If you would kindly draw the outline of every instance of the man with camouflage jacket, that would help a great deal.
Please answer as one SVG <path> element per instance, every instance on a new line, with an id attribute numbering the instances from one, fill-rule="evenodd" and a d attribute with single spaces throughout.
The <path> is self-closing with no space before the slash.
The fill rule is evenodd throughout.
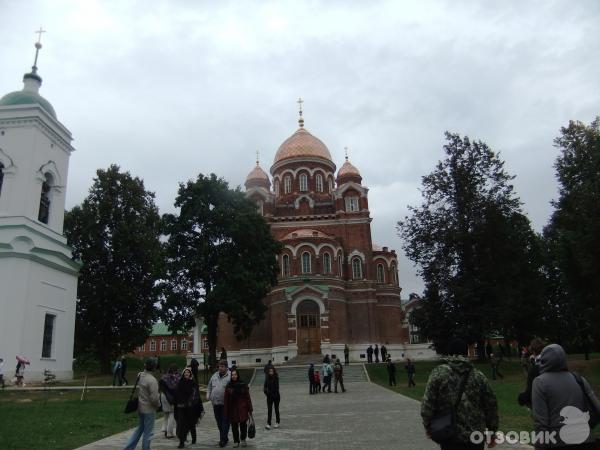
<path id="1" fill-rule="evenodd" d="M 421 414 L 427 435 L 430 436 L 430 425 L 433 418 L 438 414 L 453 407 L 457 399 L 462 378 L 468 373 L 467 379 L 461 400 L 456 411 L 456 434 L 450 442 L 440 443 L 441 450 L 456 450 L 483 449 L 485 444 L 473 444 L 470 438 L 472 432 L 477 431 L 485 434 L 487 428 L 491 433 L 497 431 L 499 419 L 498 414 L 497 399 L 487 379 L 482 372 L 474 368 L 467 356 L 467 344 L 462 339 L 454 339 L 449 343 L 447 355 L 444 359 L 445 363 L 438 366 L 431 372 L 421 406 Z M 488 446 L 492 448 L 495 444 L 493 437 Z"/>

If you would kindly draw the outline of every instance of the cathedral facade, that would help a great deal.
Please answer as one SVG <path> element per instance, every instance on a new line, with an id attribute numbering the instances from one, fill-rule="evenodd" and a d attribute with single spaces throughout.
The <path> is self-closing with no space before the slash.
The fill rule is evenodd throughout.
<path id="1" fill-rule="evenodd" d="M 345 343 L 350 347 L 350 359 L 356 361 L 365 360 L 365 349 L 371 344 L 385 344 L 392 356 L 400 358 L 407 353 L 408 333 L 400 298 L 397 257 L 395 250 L 373 244 L 371 234 L 368 189 L 363 183 L 359 170 L 346 159 L 336 174 L 336 166 L 326 145 L 306 129 L 301 115 L 298 129 L 277 149 L 269 176 L 257 163 L 245 180 L 246 195 L 255 202 L 283 249 L 278 257 L 279 267 L 278 283 L 264 300 L 267 307 L 266 317 L 254 330 L 249 338 L 241 341 L 236 340 L 225 315 L 220 319 L 217 346 L 226 348 L 231 362 L 241 365 L 263 363 L 270 359 L 278 364 L 300 355 L 334 354 L 342 358 Z"/>

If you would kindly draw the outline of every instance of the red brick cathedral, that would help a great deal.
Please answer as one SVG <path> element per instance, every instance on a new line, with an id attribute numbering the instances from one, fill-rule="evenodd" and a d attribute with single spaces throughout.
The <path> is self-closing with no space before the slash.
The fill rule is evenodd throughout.
<path id="1" fill-rule="evenodd" d="M 303 354 L 336 354 L 342 359 L 344 344 L 349 344 L 351 360 L 359 361 L 369 344 L 385 344 L 394 357 L 401 358 L 408 340 L 408 332 L 403 323 L 404 315 L 400 299 L 396 251 L 372 243 L 367 187 L 363 185 L 359 170 L 346 159 L 336 175 L 336 166 L 326 145 L 306 129 L 300 112 L 299 128 L 278 149 L 270 169 L 271 179 L 257 162 L 245 181 L 247 196 L 258 204 L 260 211 L 270 225 L 273 234 L 284 246 L 278 259 L 280 268 L 278 284 L 264 300 L 268 308 L 265 320 L 256 327 L 249 339 L 238 342 L 233 335 L 231 326 L 224 316 L 219 324 L 218 347 L 225 346 L 230 359 L 241 365 L 264 362 L 270 359 L 280 363 Z"/>

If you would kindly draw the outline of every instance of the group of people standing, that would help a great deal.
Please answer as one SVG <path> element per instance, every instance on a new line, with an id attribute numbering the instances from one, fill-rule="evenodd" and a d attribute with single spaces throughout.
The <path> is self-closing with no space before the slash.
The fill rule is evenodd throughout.
<path id="1" fill-rule="evenodd" d="M 366 351 L 367 357 L 367 363 L 374 363 L 372 362 L 379 363 L 380 361 L 380 353 L 381 355 L 381 362 L 387 362 L 389 355 L 387 352 L 387 349 L 385 345 L 382 345 L 381 348 L 376 343 L 374 348 L 370 344 Z M 372 359 L 375 357 L 375 360 Z"/>
<path id="2" fill-rule="evenodd" d="M 322 366 L 322 371 L 317 370 L 312 362 L 308 370 L 309 394 L 316 394 L 321 392 L 325 393 L 326 392 L 331 393 L 331 383 L 333 377 L 334 383 L 334 393 L 338 393 L 338 384 L 340 387 L 342 392 L 346 392 L 346 391 L 343 381 L 343 367 L 338 357 L 333 363 L 329 355 L 325 355 Z M 323 374 L 323 380 L 321 384 L 321 373 Z"/>

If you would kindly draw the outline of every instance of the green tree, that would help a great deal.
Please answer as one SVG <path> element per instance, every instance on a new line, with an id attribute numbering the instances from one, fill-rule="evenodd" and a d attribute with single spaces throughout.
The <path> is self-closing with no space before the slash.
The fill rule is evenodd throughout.
<path id="1" fill-rule="evenodd" d="M 75 344 L 76 353 L 90 352 L 98 358 L 103 371 L 110 371 L 111 360 L 121 354 L 129 352 L 145 341 L 158 314 L 156 304 L 159 299 L 155 281 L 160 278 L 163 261 L 163 254 L 160 242 L 160 217 L 154 202 L 154 194 L 145 190 L 142 180 L 126 172 L 122 173 L 117 165 L 112 165 L 106 170 L 99 170 L 87 197 L 80 206 L 76 206 L 65 214 L 65 234 L 73 250 L 73 257 L 83 262 L 78 284 L 78 301 L 76 313 Z"/>
<path id="2" fill-rule="evenodd" d="M 600 321 L 600 116 L 588 126 L 581 122 L 571 121 L 568 126 L 561 129 L 561 135 L 555 139 L 555 146 L 560 149 L 560 154 L 555 164 L 556 172 L 559 183 L 559 199 L 554 202 L 555 210 L 550 220 L 547 230 L 554 244 L 555 262 L 560 271 L 565 292 L 568 298 L 572 316 L 574 320 L 577 342 L 588 358 L 592 345 L 600 346 L 600 332 L 597 325 Z"/>
<path id="3" fill-rule="evenodd" d="M 207 325 L 210 366 L 214 367 L 216 360 L 216 344 L 219 315 L 224 312 L 233 324 L 235 334 L 240 340 L 250 335 L 254 326 L 263 319 L 266 309 L 263 300 L 277 281 L 278 266 L 276 257 L 281 245 L 271 236 L 269 227 L 257 210 L 256 204 L 245 197 L 243 191 L 229 189 L 227 182 L 213 174 L 207 177 L 201 174 L 196 179 L 180 185 L 175 205 L 179 210 L 179 215 L 164 215 L 165 233 L 168 237 L 166 248 L 167 254 L 167 275 L 163 285 L 164 292 L 163 313 L 167 322 L 175 329 L 188 328 L 194 325 L 194 317 L 201 316 Z"/>
<path id="4" fill-rule="evenodd" d="M 522 329 L 519 324 L 531 324 L 531 313 L 541 301 L 541 277 L 537 255 L 539 251 L 538 240 L 527 219 L 522 213 L 511 182 L 513 178 L 504 170 L 504 162 L 485 143 L 446 132 L 445 159 L 439 162 L 432 173 L 422 178 L 423 203 L 418 207 L 409 206 L 410 215 L 398 223 L 399 234 L 404 240 L 403 247 L 407 255 L 417 266 L 426 286 L 421 310 L 415 313 L 412 321 L 442 350 L 445 342 L 452 336 L 461 336 L 471 343 L 478 342 L 482 349 L 485 336 L 491 332 L 507 333 L 505 337 L 525 339 L 534 333 L 530 326 Z"/>

